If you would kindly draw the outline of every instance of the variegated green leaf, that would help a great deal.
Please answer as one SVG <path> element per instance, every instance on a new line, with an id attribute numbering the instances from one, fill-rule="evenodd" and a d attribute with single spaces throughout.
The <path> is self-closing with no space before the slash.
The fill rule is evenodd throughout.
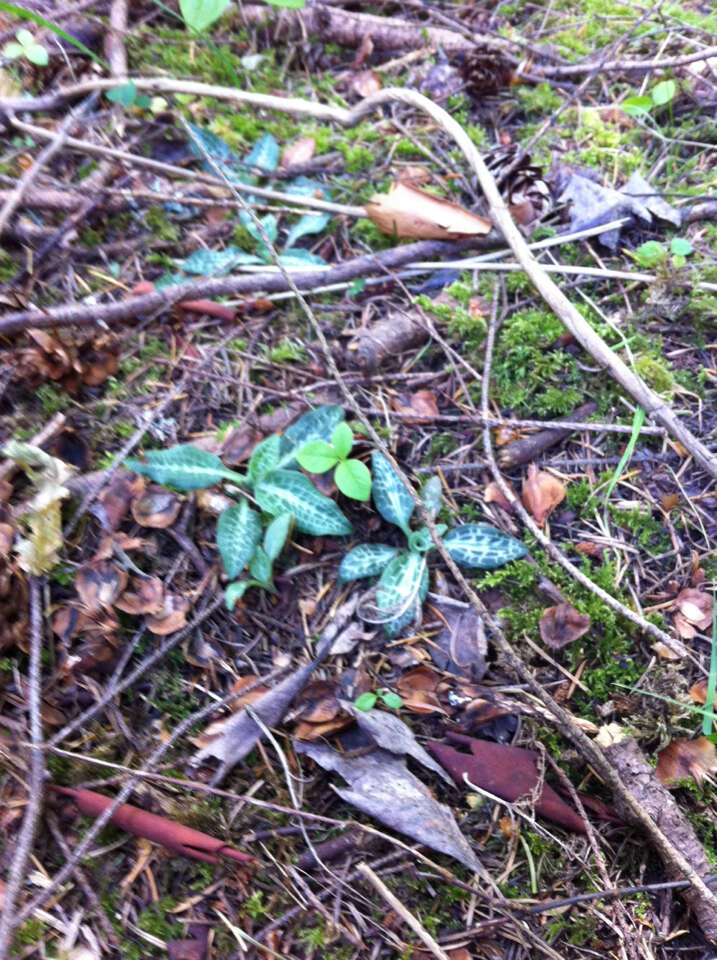
<path id="1" fill-rule="evenodd" d="M 442 501 L 442 486 L 439 476 L 432 476 L 425 483 L 421 491 L 421 498 L 424 505 L 431 518 L 435 518 L 438 514 L 440 510 Z"/>
<path id="2" fill-rule="evenodd" d="M 254 145 L 251 151 L 244 158 L 244 164 L 249 167 L 253 168 L 257 168 L 260 174 L 270 173 L 277 169 L 279 159 L 279 147 L 277 142 L 273 135 L 267 133 L 262 136 Z M 251 170 L 252 173 L 256 171 Z"/>
<path id="3" fill-rule="evenodd" d="M 423 527 L 418 530 L 412 531 L 408 539 L 409 543 L 409 549 L 415 551 L 423 553 L 434 547 L 433 541 L 427 527 Z M 439 536 L 443 536 L 448 527 L 444 524 L 438 524 L 435 529 Z"/>
<path id="4" fill-rule="evenodd" d="M 315 409 L 305 414 L 283 432 L 281 446 L 282 458 L 285 465 L 295 465 L 296 461 L 287 462 L 287 457 L 299 447 L 311 441 L 319 440 L 328 441 L 334 429 L 344 418 L 344 411 L 340 406 L 330 405 Z"/>
<path id="5" fill-rule="evenodd" d="M 453 529 L 444 537 L 444 545 L 456 563 L 467 568 L 480 569 L 492 569 L 513 560 L 524 556 L 528 551 L 527 547 L 520 541 L 484 523 L 462 525 Z"/>
<path id="6" fill-rule="evenodd" d="M 256 511 L 251 510 L 246 500 L 242 499 L 240 503 L 227 509 L 220 515 L 217 526 L 217 545 L 228 577 L 233 580 L 251 560 L 261 539 L 261 518 Z"/>
<path id="7" fill-rule="evenodd" d="M 263 544 L 264 550 L 272 562 L 279 556 L 289 536 L 294 519 L 291 513 L 283 513 L 276 517 L 268 526 L 265 532 Z"/>
<path id="8" fill-rule="evenodd" d="M 340 583 L 376 575 L 382 572 L 388 564 L 399 552 L 398 548 L 383 544 L 360 544 L 348 552 L 344 557 L 338 570 L 338 579 Z"/>
<path id="9" fill-rule="evenodd" d="M 377 451 L 372 454 L 373 492 L 373 498 L 376 507 L 383 517 L 403 530 L 407 537 L 410 535 L 409 521 L 414 509 L 414 503 L 409 493 L 387 459 Z"/>
<path id="10" fill-rule="evenodd" d="M 278 464 L 280 455 L 280 436 L 273 434 L 258 444 L 253 451 L 247 467 L 247 476 L 249 481 L 253 486 L 265 474 L 276 468 Z"/>
<path id="11" fill-rule="evenodd" d="M 163 450 L 146 451 L 146 463 L 135 459 L 129 459 L 124 462 L 126 467 L 149 478 L 159 484 L 172 486 L 182 490 L 204 489 L 217 483 L 224 479 L 232 479 L 239 483 L 243 478 L 224 467 L 218 456 L 190 445 L 186 444 Z"/>
<path id="12" fill-rule="evenodd" d="M 228 610 L 232 611 L 237 601 L 241 598 L 249 587 L 253 585 L 252 581 L 245 580 L 243 581 L 235 581 L 227 586 L 224 593 L 225 606 Z"/>
<path id="13" fill-rule="evenodd" d="M 246 253 L 238 248 L 230 246 L 222 251 L 201 249 L 196 250 L 178 266 L 187 274 L 206 276 L 220 276 L 228 272 L 237 265 L 257 264 L 261 262 L 259 258 L 253 255 Z"/>
<path id="14" fill-rule="evenodd" d="M 266 512 L 275 516 L 284 513 L 291 513 L 294 517 L 298 531 L 315 535 L 343 535 L 351 532 L 351 525 L 333 501 L 321 494 L 304 475 L 296 471 L 279 469 L 261 478 L 254 488 L 254 495 L 260 507 Z"/>
<path id="15" fill-rule="evenodd" d="M 285 250 L 279 257 L 279 261 L 282 266 L 288 269 L 296 268 L 301 269 L 308 267 L 322 267 L 327 266 L 326 261 L 320 256 L 302 248 L 290 248 Z"/>
<path id="16" fill-rule="evenodd" d="M 249 569 L 251 577 L 263 584 L 271 584 L 272 578 L 272 561 L 262 547 L 258 546 L 251 561 Z"/>
<path id="17" fill-rule="evenodd" d="M 428 572 L 425 556 L 414 552 L 408 552 L 397 555 L 383 571 L 376 590 L 376 603 L 378 610 L 384 612 L 386 616 L 383 626 L 387 635 L 394 636 L 402 629 L 415 620 L 421 605 L 427 594 L 428 588 Z"/>

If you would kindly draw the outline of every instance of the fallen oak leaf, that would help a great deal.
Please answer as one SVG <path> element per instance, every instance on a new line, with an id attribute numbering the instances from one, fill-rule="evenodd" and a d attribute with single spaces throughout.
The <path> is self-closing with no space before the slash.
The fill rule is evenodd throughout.
<path id="1" fill-rule="evenodd" d="M 493 227 L 490 221 L 466 210 L 453 203 L 401 182 L 393 184 L 388 194 L 374 194 L 366 204 L 366 212 L 381 232 L 401 238 L 432 239 L 446 240 L 487 235 Z"/>
<path id="2" fill-rule="evenodd" d="M 717 772 L 717 758 L 714 743 L 703 736 L 693 740 L 674 738 L 658 755 L 658 762 L 655 773 L 663 785 L 670 786 L 671 782 L 692 777 L 701 789 L 704 778 L 711 780 L 710 774 Z"/>
<path id="3" fill-rule="evenodd" d="M 174 852 L 211 864 L 219 863 L 219 857 L 227 857 L 245 865 L 256 865 L 255 858 L 239 851 L 218 839 L 191 828 L 127 804 L 121 804 L 111 816 L 109 822 L 122 829 L 137 836 L 159 844 Z M 50 788 L 55 792 L 72 799 L 82 814 L 97 817 L 114 803 L 111 798 L 86 789 L 73 789 L 50 784 Z"/>
<path id="4" fill-rule="evenodd" d="M 539 621 L 540 634 L 544 644 L 551 649 L 558 650 L 580 638 L 590 630 L 591 622 L 589 615 L 580 614 L 578 610 L 569 603 L 561 603 L 544 610 Z"/>
<path id="5" fill-rule="evenodd" d="M 528 475 L 523 485 L 522 494 L 522 500 L 524 505 L 530 512 L 539 526 L 543 525 L 547 518 L 566 496 L 566 487 L 559 479 L 544 471 L 539 471 L 535 464 L 530 464 L 528 468 Z"/>
<path id="6" fill-rule="evenodd" d="M 523 797 L 530 797 L 539 785 L 539 773 L 536 762 L 538 754 L 534 751 L 472 738 L 448 731 L 446 735 L 451 742 L 467 746 L 472 753 L 464 754 L 443 743 L 429 743 L 428 749 L 453 777 L 458 785 L 467 786 L 464 776 L 473 784 L 511 803 Z M 535 803 L 535 812 L 568 829 L 581 833 L 586 833 L 585 821 L 545 782 Z"/>

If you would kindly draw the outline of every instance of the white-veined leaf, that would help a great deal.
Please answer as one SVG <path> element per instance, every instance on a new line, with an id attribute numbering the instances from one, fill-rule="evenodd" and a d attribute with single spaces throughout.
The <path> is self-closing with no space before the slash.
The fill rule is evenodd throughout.
<path id="1" fill-rule="evenodd" d="M 525 544 L 487 524 L 479 523 L 460 526 L 449 531 L 444 538 L 444 546 L 458 565 L 476 569 L 492 569 L 515 559 L 525 556 L 528 550 Z"/>
<path id="2" fill-rule="evenodd" d="M 278 465 L 280 454 L 280 439 L 278 435 L 273 434 L 258 444 L 253 451 L 247 467 L 247 476 L 249 481 L 253 486 L 265 474 L 273 470 Z"/>
<path id="3" fill-rule="evenodd" d="M 263 548 L 272 563 L 279 556 L 289 536 L 294 519 L 293 515 L 289 513 L 285 513 L 277 516 L 268 526 L 265 532 L 263 544 Z"/>
<path id="4" fill-rule="evenodd" d="M 394 636 L 404 627 L 415 620 L 428 589 L 428 574 L 425 556 L 414 552 L 402 552 L 391 561 L 383 571 L 376 590 L 376 607 L 385 614 L 384 629 L 389 636 Z"/>
<path id="5" fill-rule="evenodd" d="M 246 500 L 242 499 L 240 503 L 227 509 L 220 515 L 217 525 L 217 545 L 228 577 L 233 580 L 251 560 L 261 539 L 261 518 L 256 511 L 251 510 Z"/>
<path id="6" fill-rule="evenodd" d="M 254 495 L 260 507 L 266 512 L 275 516 L 285 513 L 291 513 L 294 517 L 298 531 L 315 535 L 343 535 L 351 532 L 351 525 L 333 501 L 321 494 L 305 476 L 296 471 L 279 469 L 265 476 L 259 480 L 254 489 Z"/>
<path id="7" fill-rule="evenodd" d="M 271 584 L 272 578 L 272 561 L 262 547 L 258 546 L 251 561 L 249 569 L 251 577 L 263 584 Z"/>
<path id="8" fill-rule="evenodd" d="M 383 517 L 403 530 L 407 537 L 411 535 L 408 523 L 414 509 L 414 503 L 409 493 L 387 459 L 377 451 L 372 454 L 372 468 L 373 480 L 372 487 L 374 504 Z"/>
<path id="9" fill-rule="evenodd" d="M 178 266 L 185 272 L 192 275 L 211 276 L 219 276 L 229 272 L 235 266 L 261 263 L 260 259 L 254 255 L 249 254 L 235 247 L 230 246 L 224 250 L 215 250 L 197 249 Z"/>
<path id="10" fill-rule="evenodd" d="M 442 501 L 442 486 L 439 476 L 432 476 L 425 483 L 421 491 L 421 499 L 425 507 L 431 518 L 435 518 L 438 514 L 440 510 Z"/>
<path id="11" fill-rule="evenodd" d="M 326 262 L 322 257 L 302 248 L 291 248 L 284 251 L 279 257 L 279 262 L 286 268 L 299 268 L 316 266 L 318 267 L 327 266 Z"/>
<path id="12" fill-rule="evenodd" d="M 383 544 L 360 544 L 348 552 L 344 557 L 340 565 L 338 573 L 338 579 L 341 584 L 353 580 L 378 575 L 399 552 L 398 548 Z"/>
<path id="13" fill-rule="evenodd" d="M 344 411 L 342 407 L 335 405 L 328 405 L 308 412 L 301 417 L 284 431 L 281 440 L 282 459 L 286 462 L 286 456 L 299 447 L 311 441 L 318 440 L 328 441 L 338 423 L 344 419 Z M 295 465 L 297 461 L 293 460 L 289 465 Z"/>
<path id="14" fill-rule="evenodd" d="M 205 489 L 229 477 L 239 480 L 239 476 L 226 469 L 218 456 L 185 443 L 166 450 L 151 450 L 146 452 L 146 463 L 133 458 L 125 461 L 125 466 L 129 469 L 148 477 L 157 483 L 183 490 Z"/>
<path id="15" fill-rule="evenodd" d="M 262 136 L 254 145 L 249 153 L 244 158 L 244 164 L 248 167 L 257 168 L 258 172 L 263 174 L 273 172 L 277 168 L 279 161 L 279 147 L 277 142 L 273 135 L 267 133 Z M 254 173 L 253 169 L 249 172 Z"/>

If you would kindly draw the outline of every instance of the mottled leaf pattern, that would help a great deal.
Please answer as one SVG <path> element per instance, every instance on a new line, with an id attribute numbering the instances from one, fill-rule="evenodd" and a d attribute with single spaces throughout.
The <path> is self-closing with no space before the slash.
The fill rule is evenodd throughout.
<path id="1" fill-rule="evenodd" d="M 301 417 L 283 432 L 281 449 L 282 455 L 286 454 L 308 442 L 318 440 L 328 441 L 334 429 L 344 418 L 344 410 L 338 405 L 329 405 L 311 411 Z"/>
<path id="2" fill-rule="evenodd" d="M 244 163 L 247 167 L 258 168 L 260 173 L 270 173 L 277 169 L 279 158 L 279 147 L 277 142 L 273 135 L 267 133 L 262 136 L 254 145 L 250 153 L 245 156 Z"/>
<path id="3" fill-rule="evenodd" d="M 219 518 L 217 526 L 217 545 L 227 574 L 230 579 L 235 578 L 252 558 L 261 539 L 261 519 L 258 513 L 250 509 L 247 501 L 242 499 L 240 503 L 223 511 Z"/>
<path id="4" fill-rule="evenodd" d="M 286 268 L 300 268 L 316 266 L 321 267 L 327 265 L 325 260 L 318 255 L 314 254 L 307 250 L 300 248 L 291 248 L 285 250 L 279 257 L 279 262 Z"/>
<path id="5" fill-rule="evenodd" d="M 383 544 L 360 544 L 348 552 L 344 557 L 339 568 L 338 575 L 339 582 L 343 583 L 353 580 L 378 575 L 399 552 L 398 548 Z"/>
<path id="6" fill-rule="evenodd" d="M 279 469 L 261 478 L 254 488 L 254 495 L 262 510 L 275 516 L 284 513 L 293 513 L 298 531 L 315 535 L 343 535 L 351 532 L 351 525 L 333 501 L 321 494 L 306 477 L 296 471 Z"/>
<path id="7" fill-rule="evenodd" d="M 270 584 L 272 577 L 272 562 L 262 547 L 258 546 L 250 564 L 250 576 L 263 584 Z"/>
<path id="8" fill-rule="evenodd" d="M 220 251 L 201 249 L 195 251 L 178 266 L 185 272 L 192 275 L 209 276 L 220 276 L 228 272 L 236 265 L 257 264 L 262 261 L 256 256 L 246 253 L 238 248 L 230 246 Z"/>
<path id="9" fill-rule="evenodd" d="M 263 548 L 269 558 L 272 562 L 279 556 L 288 538 L 293 522 L 293 516 L 289 513 L 284 513 L 279 515 L 268 525 L 264 535 Z"/>
<path id="10" fill-rule="evenodd" d="M 405 626 L 414 620 L 421 604 L 427 595 L 428 585 L 428 574 L 426 561 L 423 555 L 413 552 L 400 554 L 392 560 L 384 570 L 379 581 L 376 592 L 376 604 L 379 610 L 385 611 L 387 618 L 383 625 L 386 633 L 390 636 L 394 636 Z"/>
<path id="11" fill-rule="evenodd" d="M 510 561 L 524 556 L 528 551 L 525 544 L 487 524 L 468 524 L 452 529 L 444 538 L 445 547 L 457 564 L 473 569 L 491 569 L 502 565 Z"/>
<path id="12" fill-rule="evenodd" d="M 414 503 L 409 493 L 387 460 L 381 453 L 375 451 L 372 455 L 373 489 L 373 498 L 376 507 L 383 517 L 403 530 L 407 537 L 411 534 L 408 523 L 414 509 Z"/>
<path id="13" fill-rule="evenodd" d="M 247 475 L 250 483 L 254 485 L 262 476 L 275 468 L 279 462 L 280 452 L 280 436 L 273 434 L 258 444 L 253 451 L 247 467 Z"/>
<path id="14" fill-rule="evenodd" d="M 157 483 L 172 486 L 182 490 L 204 489 L 217 483 L 232 472 L 225 469 L 218 456 L 190 445 L 184 444 L 165 450 L 146 451 L 146 463 L 135 459 L 125 460 L 125 467 L 148 477 Z"/>

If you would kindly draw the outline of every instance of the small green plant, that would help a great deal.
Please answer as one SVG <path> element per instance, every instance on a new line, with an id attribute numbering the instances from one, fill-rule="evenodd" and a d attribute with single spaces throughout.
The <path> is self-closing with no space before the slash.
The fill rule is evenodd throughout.
<path id="1" fill-rule="evenodd" d="M 23 57 L 33 64 L 39 66 L 46 66 L 49 61 L 49 56 L 47 50 L 40 44 L 36 41 L 30 31 L 24 28 L 17 30 L 15 41 L 8 42 L 3 48 L 2 52 L 5 57 L 9 59 L 18 59 Z"/>
<path id="2" fill-rule="evenodd" d="M 409 525 L 415 506 L 412 497 L 386 458 L 378 452 L 372 454 L 373 497 L 376 508 L 387 521 L 399 527 L 408 539 L 408 550 L 402 550 L 387 544 L 360 544 L 349 551 L 341 563 L 338 576 L 340 582 L 379 575 L 378 585 L 363 600 L 360 614 L 364 620 L 380 623 L 390 637 L 417 619 L 428 590 L 427 554 L 434 546 L 427 526 L 413 531 Z M 527 554 L 527 548 L 524 544 L 486 524 L 476 523 L 456 527 L 448 532 L 446 524 L 438 524 L 436 528 L 443 540 L 446 549 L 457 564 L 470 569 L 492 569 Z M 438 477 L 431 477 L 422 490 L 423 503 L 429 515 L 435 519 L 441 508 L 441 486 Z"/>
<path id="3" fill-rule="evenodd" d="M 667 105 L 674 99 L 678 91 L 678 86 L 675 80 L 669 79 L 660 82 L 651 90 L 649 96 L 634 96 L 623 101 L 621 105 L 623 112 L 630 116 L 637 117 L 644 117 L 650 114 L 654 108 Z"/>
<path id="4" fill-rule="evenodd" d="M 320 440 L 309 442 L 297 452 L 296 458 L 301 466 L 310 473 L 322 474 L 334 468 L 334 480 L 338 489 L 348 497 L 362 501 L 368 501 L 371 490 L 371 474 L 365 464 L 356 459 L 348 459 L 353 445 L 353 433 L 347 424 L 343 421 L 334 428 L 330 443 Z"/>
<path id="5" fill-rule="evenodd" d="M 152 100 L 144 94 L 140 94 L 134 82 L 128 80 L 127 84 L 108 90 L 105 95 L 109 101 L 118 103 L 127 108 L 134 106 L 140 109 L 146 109 L 152 106 Z"/>
<path id="6" fill-rule="evenodd" d="M 655 269 L 667 264 L 669 253 L 672 254 L 672 267 L 677 268 L 684 266 L 687 256 L 693 252 L 692 244 L 686 239 L 681 237 L 675 237 L 670 241 L 669 249 L 663 244 L 657 241 L 647 241 L 630 254 L 638 265 L 646 269 Z"/>
<path id="7" fill-rule="evenodd" d="M 359 710 L 363 712 L 367 712 L 373 708 L 379 699 L 390 709 L 400 709 L 403 702 L 400 696 L 385 688 L 381 688 L 375 692 L 368 691 L 360 695 L 354 702 L 354 706 Z"/>
<path id="8" fill-rule="evenodd" d="M 296 456 L 301 449 L 311 442 L 332 436 L 344 417 L 343 408 L 336 406 L 326 406 L 307 413 L 283 433 L 269 436 L 254 449 L 245 475 L 225 467 L 218 456 L 189 445 L 181 445 L 165 450 L 146 451 L 146 463 L 135 459 L 127 460 L 125 465 L 158 483 L 185 491 L 203 489 L 225 481 L 252 490 L 254 499 L 262 511 L 273 519 L 266 522 L 244 497 L 221 513 L 217 524 L 217 545 L 227 576 L 232 580 L 225 592 L 225 603 L 229 610 L 251 585 L 273 591 L 273 564 L 281 552 L 294 525 L 301 532 L 316 535 L 345 535 L 351 532 L 351 524 L 333 501 L 319 492 L 309 479 L 299 471 Z M 250 580 L 235 580 L 248 564 Z"/>

